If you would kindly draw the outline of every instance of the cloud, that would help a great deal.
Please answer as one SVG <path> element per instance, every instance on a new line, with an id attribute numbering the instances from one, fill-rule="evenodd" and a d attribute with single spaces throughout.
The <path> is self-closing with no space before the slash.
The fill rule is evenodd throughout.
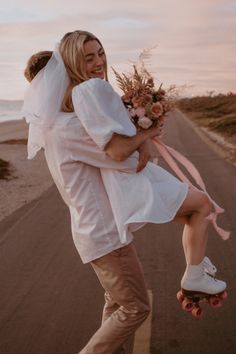
<path id="1" fill-rule="evenodd" d="M 22 98 L 25 84 L 22 74 L 26 60 L 33 52 L 44 49 L 52 49 L 54 45 L 66 32 L 77 29 L 83 29 L 93 32 L 101 39 L 107 52 L 110 64 L 121 70 L 129 70 L 132 61 L 135 61 L 143 48 L 157 46 L 153 52 L 150 68 L 163 83 L 191 84 L 195 85 L 196 91 L 203 92 L 207 89 L 225 90 L 232 89 L 232 85 L 236 86 L 236 67 L 235 61 L 236 51 L 235 35 L 236 31 L 236 9 L 235 2 L 230 0 L 163 0 L 150 0 L 146 3 L 142 0 L 122 0 L 113 3 L 109 0 L 88 0 L 84 1 L 72 0 L 68 2 L 55 0 L 9 0 L 7 4 L 0 6 L 0 40 L 2 48 L 0 52 L 0 71 L 6 73 L 0 84 L 0 98 L 6 97 L 6 85 L 11 84 L 11 91 L 12 98 Z M 3 22 L 1 16 L 7 13 Z"/>

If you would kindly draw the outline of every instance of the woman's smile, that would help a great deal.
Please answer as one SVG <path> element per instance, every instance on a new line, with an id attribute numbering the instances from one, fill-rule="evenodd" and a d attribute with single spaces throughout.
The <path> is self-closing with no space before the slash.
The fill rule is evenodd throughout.
<path id="1" fill-rule="evenodd" d="M 99 77 L 104 78 L 104 67 L 101 67 L 97 68 L 90 72 L 92 73 L 92 74 Z"/>
<path id="2" fill-rule="evenodd" d="M 84 44 L 85 63 L 86 67 L 86 72 L 89 78 L 99 78 L 104 79 L 105 75 L 106 65 L 106 57 L 104 51 L 102 47 L 97 40 L 90 40 Z"/>

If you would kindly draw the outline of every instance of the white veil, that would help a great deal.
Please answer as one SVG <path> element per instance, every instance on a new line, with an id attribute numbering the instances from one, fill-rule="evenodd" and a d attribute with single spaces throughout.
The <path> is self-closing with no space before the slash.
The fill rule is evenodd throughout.
<path id="1" fill-rule="evenodd" d="M 44 147 L 44 140 L 43 133 L 45 129 L 49 129 L 54 124 L 58 114 L 61 109 L 62 100 L 68 85 L 69 79 L 61 56 L 57 45 L 50 59 L 47 64 L 35 77 L 30 84 L 25 94 L 23 107 L 22 108 L 23 115 L 29 125 L 28 147 L 28 158 L 30 159 L 34 158 L 39 150 Z"/>

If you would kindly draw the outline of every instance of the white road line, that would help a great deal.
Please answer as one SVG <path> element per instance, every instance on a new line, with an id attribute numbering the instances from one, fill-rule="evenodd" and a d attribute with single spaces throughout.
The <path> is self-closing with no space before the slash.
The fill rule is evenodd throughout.
<path id="1" fill-rule="evenodd" d="M 137 330 L 135 334 L 134 341 L 133 354 L 150 354 L 150 350 L 151 332 L 151 327 L 153 303 L 153 295 L 151 290 L 148 290 L 148 294 L 150 303 L 151 309 L 149 316 L 147 318 Z"/>

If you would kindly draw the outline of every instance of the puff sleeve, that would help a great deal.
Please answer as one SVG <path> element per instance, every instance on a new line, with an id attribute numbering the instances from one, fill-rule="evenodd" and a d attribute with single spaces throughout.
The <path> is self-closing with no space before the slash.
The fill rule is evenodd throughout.
<path id="1" fill-rule="evenodd" d="M 120 97 L 114 90 L 109 83 L 99 78 L 95 78 L 86 81 L 73 88 L 72 95 L 72 99 L 75 112 L 91 139 L 97 144 L 99 148 L 103 150 L 112 137 L 114 133 L 127 136 L 134 136 L 136 133 L 136 129 L 131 121 Z"/>

